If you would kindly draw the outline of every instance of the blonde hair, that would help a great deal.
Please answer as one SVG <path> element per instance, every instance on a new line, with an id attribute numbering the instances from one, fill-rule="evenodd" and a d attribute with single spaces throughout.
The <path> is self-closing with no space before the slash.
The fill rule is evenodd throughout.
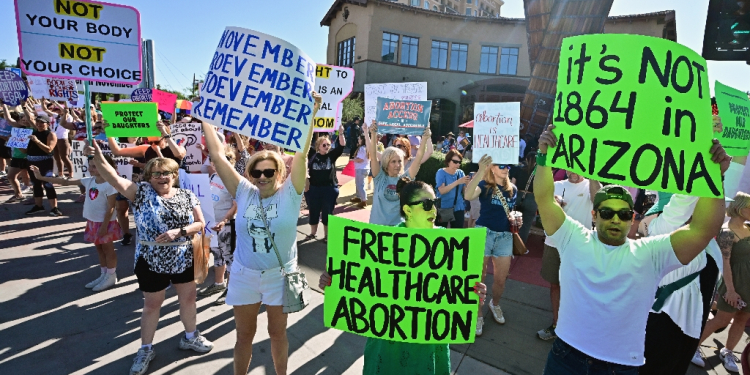
<path id="1" fill-rule="evenodd" d="M 234 149 L 231 144 L 226 144 L 224 148 L 226 158 L 232 166 L 236 163 L 236 153 Z"/>
<path id="2" fill-rule="evenodd" d="M 320 136 L 316 139 L 314 148 L 316 153 L 317 152 L 318 152 L 320 146 L 326 141 L 331 141 L 325 136 Z"/>
<path id="3" fill-rule="evenodd" d="M 738 192 L 733 199 L 735 200 L 730 203 L 726 210 L 726 215 L 729 217 L 740 217 L 742 216 L 740 211 L 746 207 L 750 206 L 750 195 L 746 193 L 742 192 Z"/>
<path id="4" fill-rule="evenodd" d="M 276 152 L 264 150 L 256 153 L 249 159 L 246 165 L 245 174 L 244 178 L 250 179 L 250 171 L 252 171 L 259 162 L 267 160 L 271 160 L 275 163 L 277 172 L 276 177 L 278 186 L 282 183 L 284 178 L 286 175 L 286 166 L 280 154 Z"/>
<path id="5" fill-rule="evenodd" d="M 380 159 L 380 163 L 382 171 L 387 172 L 387 168 L 391 161 L 395 157 L 400 157 L 405 162 L 404 158 L 405 156 L 404 152 L 398 148 L 392 146 L 385 149 L 382 153 Z M 403 162 L 401 171 L 399 171 L 399 175 L 404 173 L 403 166 Z"/>
<path id="6" fill-rule="evenodd" d="M 175 187 L 179 187 L 179 166 L 175 160 L 168 158 L 154 158 L 147 163 L 144 168 L 144 178 L 150 179 L 152 170 L 157 167 L 160 167 L 168 171 L 173 173 L 175 177 L 174 184 Z"/>
<path id="7" fill-rule="evenodd" d="M 487 167 L 483 178 L 487 185 L 487 194 L 489 195 L 494 194 L 497 189 L 499 185 L 495 181 L 495 176 L 492 170 L 495 166 L 490 166 L 488 169 Z M 514 185 L 512 183 L 508 174 L 504 179 L 502 186 L 508 193 L 512 195 Z"/>

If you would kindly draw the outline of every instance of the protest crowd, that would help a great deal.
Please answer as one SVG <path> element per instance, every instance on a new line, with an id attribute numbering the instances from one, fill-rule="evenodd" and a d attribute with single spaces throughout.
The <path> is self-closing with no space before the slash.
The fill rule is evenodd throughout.
<path id="1" fill-rule="evenodd" d="M 750 225 L 750 194 L 738 190 L 747 154 L 730 156 L 718 136 L 726 124 L 708 108 L 694 108 L 693 135 L 704 149 L 690 172 L 679 175 L 689 186 L 678 193 L 651 190 L 652 183 L 612 182 L 611 174 L 599 173 L 602 179 L 591 178 L 595 165 L 610 163 L 571 151 L 575 135 L 559 131 L 568 115 L 547 125 L 538 135 L 514 133 L 510 156 L 496 152 L 500 141 L 469 127 L 456 128 L 458 133 L 433 134 L 429 122 L 429 104 L 377 97 L 377 116 L 355 115 L 326 131 L 284 125 L 256 100 L 257 113 L 219 114 L 221 82 L 219 64 L 214 61 L 200 96 L 191 99 L 192 114 L 156 99 L 117 103 L 108 101 L 79 106 L 67 101 L 29 95 L 16 103 L 1 102 L 0 173 L 14 191 L 2 204 L 28 206 L 25 215 L 67 216 L 58 206 L 57 186 L 79 186 L 75 198 L 85 220 L 84 241 L 95 245 L 99 269 L 83 287 L 99 292 L 118 286 L 117 267 L 134 272 L 143 299 L 140 329 L 141 346 L 134 355 L 130 375 L 146 374 L 152 359 L 167 288 L 175 288 L 179 303 L 179 319 L 184 330 L 177 347 L 207 354 L 215 345 L 200 332 L 209 328 L 197 318 L 197 298 L 216 298 L 214 304 L 232 306 L 236 328 L 233 365 L 234 374 L 248 373 L 257 329 L 268 330 L 275 373 L 286 374 L 289 360 L 288 315 L 305 308 L 309 282 L 330 293 L 354 292 L 351 263 L 334 261 L 334 251 L 368 256 L 383 265 L 383 274 L 400 276 L 419 301 L 436 308 L 378 304 L 381 270 L 376 270 L 378 290 L 368 300 L 345 296 L 326 299 L 326 326 L 357 331 L 356 305 L 371 309 L 364 352 L 364 374 L 451 374 L 450 343 L 474 342 L 489 324 L 514 324 L 520 317 L 505 313 L 501 303 L 514 257 L 524 257 L 534 228 L 543 227 L 542 278 L 550 284 L 551 322 L 528 336 L 553 341 L 543 374 L 685 374 L 691 364 L 706 365 L 698 346 L 717 330 L 728 329 L 729 336 L 719 354 L 726 370 L 738 373 L 743 361 L 734 354 L 750 315 Z M 289 72 L 298 73 L 289 92 L 275 92 L 283 118 L 305 124 L 316 116 L 324 99 L 307 80 L 316 70 L 301 52 Z M 298 244 L 319 241 L 328 246 L 328 264 L 319 280 L 306 280 L 299 267 Z M 408 271 L 393 271 L 385 253 L 393 253 L 392 267 L 397 267 L 400 252 L 409 257 L 403 268 L 433 267 L 417 280 Z M 335 216 L 344 210 L 369 210 L 369 221 L 358 227 Z M 244 29 L 229 27 L 218 49 L 230 49 Z M 341 197 L 341 174 L 354 178 L 354 195 Z M 305 218 L 311 234 L 297 241 L 298 219 Z M 390 318 L 380 334 L 374 316 L 379 308 Z M 118 259 L 117 248 L 135 246 L 134 259 Z M 413 259 L 418 240 L 428 245 L 423 260 Z M 197 185 L 210 188 L 209 204 L 194 192 Z M 362 293 L 371 268 L 364 267 L 358 293 Z M 264 307 L 268 326 L 259 328 L 258 314 Z M 399 236 L 410 237 L 410 248 L 398 247 Z M 215 276 L 200 288 L 211 266 Z M 429 328 L 418 327 L 419 311 Z M 437 327 L 443 317 L 452 329 Z M 437 159 L 440 167 L 423 172 Z M 459 313 L 448 305 L 465 305 Z M 448 250 L 437 260 L 440 245 Z M 413 324 L 399 323 L 408 314 Z M 575 163 L 591 168 L 587 175 Z M 696 125 L 695 118 L 714 120 Z M 482 316 L 487 303 L 491 317 Z M 664 160 L 665 175 L 672 164 Z"/>

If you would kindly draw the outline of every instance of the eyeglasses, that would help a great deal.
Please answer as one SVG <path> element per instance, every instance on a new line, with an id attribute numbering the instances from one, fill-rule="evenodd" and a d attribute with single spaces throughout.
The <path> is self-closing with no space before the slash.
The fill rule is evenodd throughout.
<path id="1" fill-rule="evenodd" d="M 276 169 L 266 169 L 262 170 L 254 170 L 250 171 L 250 175 L 254 178 L 260 178 L 263 174 L 266 178 L 270 178 L 274 176 L 276 172 Z"/>
<path id="2" fill-rule="evenodd" d="M 501 169 L 510 169 L 511 167 L 511 165 L 497 164 L 494 165 Z"/>
<path id="3" fill-rule="evenodd" d="M 452 160 L 449 160 L 453 163 L 460 165 L 461 164 L 461 160 L 450 159 Z"/>
<path id="4" fill-rule="evenodd" d="M 158 172 L 151 172 L 150 174 L 152 178 L 168 177 L 174 174 L 170 171 L 165 171 L 161 172 L 157 171 Z"/>
<path id="5" fill-rule="evenodd" d="M 407 203 L 407 205 L 411 206 L 415 205 L 422 204 L 425 211 L 431 211 L 432 209 L 435 205 L 436 199 L 425 199 L 423 200 Z"/>
<path id="6" fill-rule="evenodd" d="M 330 146 L 330 144 L 322 144 L 321 146 L 325 148 L 329 148 Z"/>
<path id="7" fill-rule="evenodd" d="M 613 219 L 613 218 L 616 213 L 621 221 L 626 221 L 631 220 L 634 214 L 634 211 L 625 209 L 619 211 L 615 211 L 609 208 L 602 208 L 596 210 L 603 220 L 609 220 Z"/>

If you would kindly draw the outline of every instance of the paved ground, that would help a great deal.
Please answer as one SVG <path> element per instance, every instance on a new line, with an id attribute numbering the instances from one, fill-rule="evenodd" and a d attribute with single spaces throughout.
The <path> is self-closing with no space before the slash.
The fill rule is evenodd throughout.
<path id="1" fill-rule="evenodd" d="M 0 204 L 0 347 L 0 374 L 43 374 L 126 373 L 139 344 L 139 319 L 143 301 L 132 272 L 134 247 L 117 245 L 119 285 L 109 290 L 96 294 L 82 286 L 98 275 L 96 254 L 92 246 L 83 242 L 83 223 L 80 204 L 72 203 L 78 192 L 72 188 L 60 188 L 60 208 L 66 216 L 58 218 L 22 215 L 30 206 L 15 204 Z M 551 318 L 548 289 L 537 280 L 536 256 L 533 252 L 530 257 L 515 263 L 502 302 L 508 323 L 501 327 L 488 318 L 483 336 L 471 345 L 452 345 L 451 359 L 455 374 L 541 374 L 550 343 L 536 339 L 535 332 L 549 324 Z M 198 299 L 199 330 L 217 345 L 212 352 L 202 355 L 177 350 L 177 343 L 182 332 L 175 292 L 172 288 L 167 294 L 154 346 L 157 354 L 149 372 L 155 374 L 231 374 L 234 339 L 234 320 L 230 307 L 213 305 L 214 297 Z M 323 295 L 315 290 L 311 305 L 303 312 L 290 315 L 288 332 L 290 344 L 289 374 L 359 374 L 362 370 L 364 338 L 323 327 Z M 325 262 L 325 246 L 320 240 L 299 245 L 300 263 L 312 284 L 316 284 Z M 260 327 L 256 336 L 250 374 L 273 374 L 268 334 Z M 701 348 L 710 359 L 706 370 L 692 366 L 688 374 L 726 374 L 715 353 L 727 336 L 725 332 L 714 336 Z M 353 194 L 350 178 L 342 177 L 339 215 L 367 220 L 370 212 L 352 208 L 346 203 Z M 304 216 L 296 233 L 299 241 L 310 232 Z M 0 202 L 11 197 L 7 181 L 0 182 Z M 266 326 L 266 314 L 261 310 L 258 327 Z M 744 348 L 745 336 L 737 349 Z"/>

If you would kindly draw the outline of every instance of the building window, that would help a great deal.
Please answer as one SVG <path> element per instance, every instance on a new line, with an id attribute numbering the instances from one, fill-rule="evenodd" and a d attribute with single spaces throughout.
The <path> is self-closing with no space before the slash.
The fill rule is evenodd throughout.
<path id="1" fill-rule="evenodd" d="M 340 42 L 339 41 L 337 48 L 337 61 L 336 65 L 344 67 L 352 67 L 353 65 L 355 49 L 355 37 L 353 37 Z"/>
<path id="2" fill-rule="evenodd" d="M 451 46 L 451 59 L 450 70 L 459 71 L 466 71 L 466 65 L 468 49 L 468 44 L 453 43 Z"/>
<path id="3" fill-rule="evenodd" d="M 447 67 L 448 42 L 432 41 L 431 62 L 430 68 L 444 69 L 448 68 Z"/>
<path id="4" fill-rule="evenodd" d="M 424 9 L 429 10 L 430 10 L 430 6 L 429 2 L 425 1 L 424 4 Z"/>
<path id="5" fill-rule="evenodd" d="M 411 6 L 418 7 L 420 6 L 421 0 L 411 0 Z"/>
<path id="6" fill-rule="evenodd" d="M 482 46 L 481 52 L 480 67 L 480 73 L 496 74 L 497 59 L 498 51 L 498 47 Z"/>
<path id="7" fill-rule="evenodd" d="M 419 39 L 412 37 L 405 36 L 402 38 L 401 57 L 401 64 L 406 65 L 416 66 L 417 64 L 418 49 Z"/>
<path id="8" fill-rule="evenodd" d="M 472 4 L 472 0 L 467 0 L 467 4 Z"/>
<path id="9" fill-rule="evenodd" d="M 472 9 L 467 7 L 465 11 L 465 13 L 467 16 L 471 16 L 472 14 Z"/>
<path id="10" fill-rule="evenodd" d="M 433 10 L 435 11 L 439 11 L 438 7 L 437 6 L 433 6 Z"/>
<path id="11" fill-rule="evenodd" d="M 515 75 L 517 74 L 517 68 L 518 56 L 519 48 L 502 48 L 501 52 L 500 69 L 500 74 Z"/>
<path id="12" fill-rule="evenodd" d="M 383 62 L 390 62 L 394 63 L 397 61 L 396 58 L 399 36 L 400 35 L 383 32 L 382 45 L 382 51 L 381 53 Z"/>

